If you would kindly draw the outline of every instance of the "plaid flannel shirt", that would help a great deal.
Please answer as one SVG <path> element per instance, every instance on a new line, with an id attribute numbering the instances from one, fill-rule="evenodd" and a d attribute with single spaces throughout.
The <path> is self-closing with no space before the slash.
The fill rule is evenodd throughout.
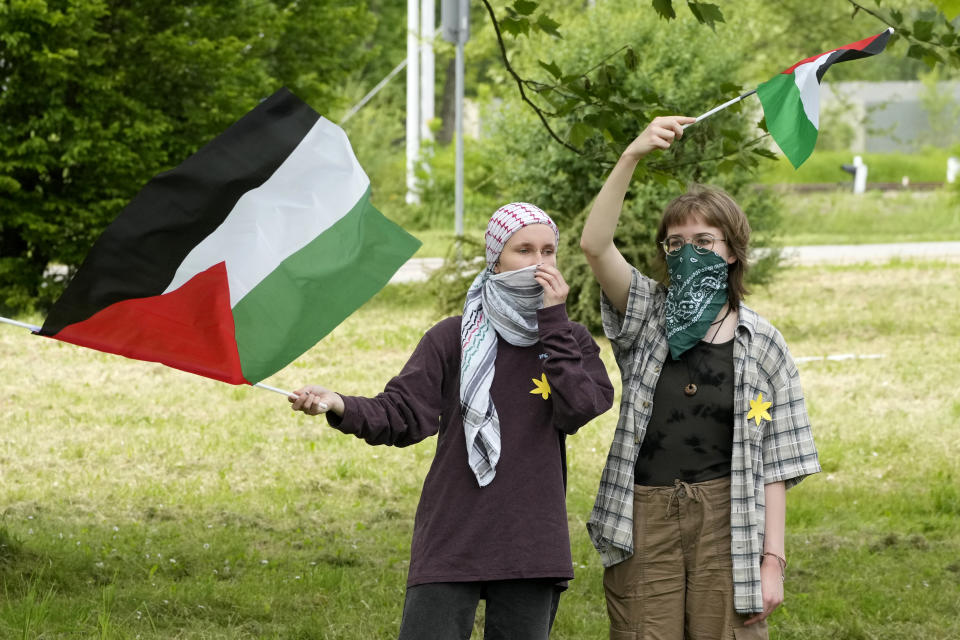
<path id="1" fill-rule="evenodd" d="M 731 467 L 731 541 L 735 609 L 743 614 L 763 611 L 760 566 L 764 532 L 765 483 L 784 481 L 788 489 L 820 469 L 797 369 L 780 332 L 748 307 L 741 305 L 733 352 L 734 362 L 734 428 Z M 595 505 L 586 527 L 607 568 L 633 555 L 633 492 L 635 463 L 652 413 L 654 393 L 668 349 L 665 328 L 666 288 L 634 269 L 625 316 L 621 316 L 605 296 L 601 299 L 604 333 L 610 339 L 621 374 L 623 390 L 618 423 L 602 476 Z M 767 410 L 771 419 L 747 420 L 751 400 L 756 401 L 762 392 L 764 402 L 773 402 Z"/>

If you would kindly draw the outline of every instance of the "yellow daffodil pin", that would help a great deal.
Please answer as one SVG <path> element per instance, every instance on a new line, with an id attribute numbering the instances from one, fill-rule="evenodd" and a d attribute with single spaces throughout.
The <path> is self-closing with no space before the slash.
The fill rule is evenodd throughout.
<path id="1" fill-rule="evenodd" d="M 772 419 L 768 409 L 772 404 L 770 401 L 764 402 L 762 393 L 758 393 L 756 400 L 750 400 L 750 410 L 747 415 L 747 420 L 754 419 L 758 427 L 762 418 L 770 422 Z"/>
<path id="2" fill-rule="evenodd" d="M 532 394 L 540 394 L 544 400 L 548 399 L 551 392 L 550 386 L 547 380 L 545 373 L 544 372 L 539 380 L 535 378 L 531 379 L 535 386 L 535 388 L 529 392 Z"/>

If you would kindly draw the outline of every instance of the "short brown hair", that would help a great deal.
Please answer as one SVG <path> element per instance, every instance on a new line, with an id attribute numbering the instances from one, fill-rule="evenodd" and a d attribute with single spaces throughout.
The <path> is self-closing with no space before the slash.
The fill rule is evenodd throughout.
<path id="1" fill-rule="evenodd" d="M 732 309 L 737 309 L 748 292 L 744 283 L 746 271 L 748 267 L 747 255 L 750 233 L 750 226 L 746 216 L 737 203 L 723 190 L 715 187 L 698 184 L 690 184 L 687 192 L 671 201 L 666 207 L 657 232 L 656 239 L 659 248 L 657 256 L 664 273 L 667 273 L 665 258 L 662 245 L 669 227 L 683 224 L 692 218 L 699 220 L 722 231 L 730 254 L 736 257 L 736 261 L 728 266 L 728 300 Z"/>

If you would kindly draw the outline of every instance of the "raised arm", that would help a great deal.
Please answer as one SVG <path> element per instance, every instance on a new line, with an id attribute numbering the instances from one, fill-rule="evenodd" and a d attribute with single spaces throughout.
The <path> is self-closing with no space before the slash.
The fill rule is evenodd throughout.
<path id="1" fill-rule="evenodd" d="M 634 171 L 640 159 L 652 151 L 668 148 L 675 138 L 683 135 L 682 125 L 694 122 L 695 118 L 680 116 L 668 116 L 655 118 L 638 137 L 625 150 L 601 189 L 586 220 L 581 239 L 581 247 L 592 270 L 603 291 L 621 314 L 625 314 L 631 278 L 630 266 L 614 244 L 614 237 L 625 195 Z"/>

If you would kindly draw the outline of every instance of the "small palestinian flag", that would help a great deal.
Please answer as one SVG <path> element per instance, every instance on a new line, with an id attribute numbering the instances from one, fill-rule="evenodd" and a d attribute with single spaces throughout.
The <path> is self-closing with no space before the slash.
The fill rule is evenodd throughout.
<path id="1" fill-rule="evenodd" d="M 266 100 L 176 168 L 152 178 L 102 234 L 38 333 L 55 339 L 140 360 L 152 361 L 233 384 L 254 384 L 278 371 L 307 350 L 383 287 L 399 267 L 411 257 L 421 243 L 382 215 L 370 204 L 370 185 L 343 131 L 284 88 Z"/>
<path id="2" fill-rule="evenodd" d="M 757 93 L 762 105 L 768 131 L 796 169 L 812 154 L 818 135 L 820 81 L 831 64 L 872 56 L 883 51 L 893 31 L 892 27 L 879 34 L 800 61 L 757 88 Z"/>

